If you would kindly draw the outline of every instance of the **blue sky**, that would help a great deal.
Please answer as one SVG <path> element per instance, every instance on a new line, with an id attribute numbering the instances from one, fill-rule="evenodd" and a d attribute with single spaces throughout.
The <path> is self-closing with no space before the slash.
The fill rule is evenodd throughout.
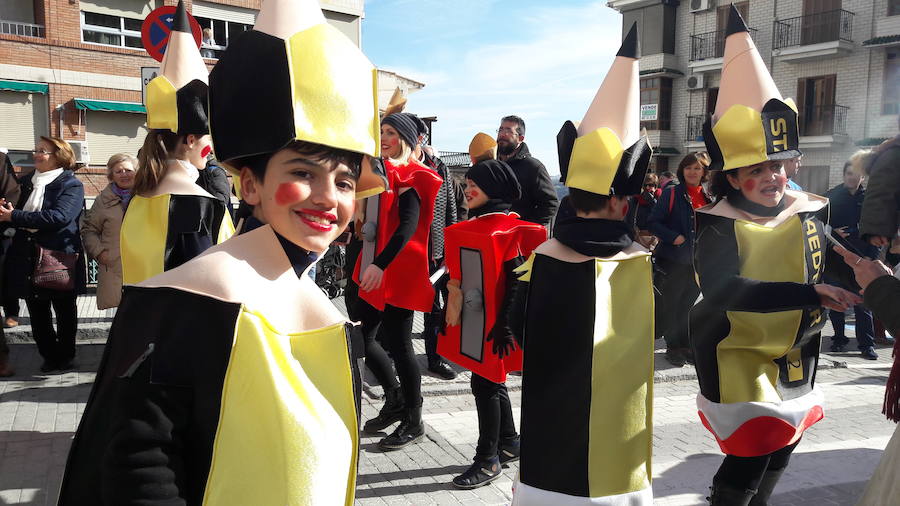
<path id="1" fill-rule="evenodd" d="M 506 0 L 366 0 L 363 26 L 363 50 L 375 65 L 426 83 L 426 87 L 410 96 L 407 111 L 421 115 L 438 117 L 434 132 L 434 146 L 440 150 L 465 151 L 474 134 L 481 131 L 494 135 L 502 115 L 513 114 L 521 115 L 527 124 L 526 142 L 535 156 L 542 160 L 551 174 L 559 174 L 555 135 L 565 120 L 580 120 L 602 81 L 621 42 L 621 16 L 605 5 L 606 1 L 566 0 Z"/>

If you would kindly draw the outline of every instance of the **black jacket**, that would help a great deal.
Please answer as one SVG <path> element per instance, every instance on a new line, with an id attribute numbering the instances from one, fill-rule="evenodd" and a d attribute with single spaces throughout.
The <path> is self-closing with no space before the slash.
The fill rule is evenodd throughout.
<path id="1" fill-rule="evenodd" d="M 867 191 L 866 197 L 862 207 L 859 228 L 861 239 L 866 240 L 871 236 L 886 236 L 889 240 L 896 236 L 900 222 L 900 135 L 875 149 L 866 159 L 863 163 L 868 167 L 869 180 L 866 187 Z"/>
<path id="2" fill-rule="evenodd" d="M 505 161 L 513 170 L 517 177 L 522 189 L 522 196 L 518 201 L 514 202 L 511 210 L 519 214 L 523 220 L 540 224 L 549 228 L 558 204 L 558 198 L 554 186 L 546 169 L 542 163 L 531 155 L 526 143 L 523 142 L 513 156 Z"/>
<path id="3" fill-rule="evenodd" d="M 673 186 L 666 186 L 653 208 L 647 220 L 647 224 L 651 232 L 661 240 L 653 253 L 657 257 L 671 260 L 687 266 L 692 263 L 695 226 L 694 221 L 695 217 L 693 207 L 684 184 L 680 184 Z M 686 240 L 681 244 L 676 246 L 672 242 L 681 234 Z"/>
<path id="4" fill-rule="evenodd" d="M 78 254 L 83 251 L 79 228 L 80 218 L 84 209 L 84 191 L 82 183 L 76 178 L 73 171 L 66 170 L 53 181 L 46 185 L 41 211 L 31 212 L 21 210 L 33 189 L 31 179 L 33 172 L 26 173 L 18 179 L 22 189 L 20 198 L 13 211 L 11 224 L 17 229 L 8 253 L 5 266 L 7 290 L 11 296 L 24 298 L 35 295 L 30 278 L 34 269 L 36 256 L 35 244 L 46 249 Z M 84 256 L 81 254 L 75 277 L 75 293 L 85 293 L 86 275 L 84 268 Z M 34 233 L 25 229 L 37 229 Z"/>

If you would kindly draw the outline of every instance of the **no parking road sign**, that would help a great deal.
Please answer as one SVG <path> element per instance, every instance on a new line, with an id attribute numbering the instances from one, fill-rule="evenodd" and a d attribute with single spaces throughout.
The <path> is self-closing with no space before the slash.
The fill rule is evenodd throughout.
<path id="1" fill-rule="evenodd" d="M 141 32 L 143 45 L 152 58 L 158 61 L 162 61 L 168 41 L 173 22 L 176 6 L 164 6 L 156 9 L 151 12 L 143 22 Z M 188 18 L 191 26 L 192 33 L 199 49 L 201 42 L 201 30 L 200 26 L 194 17 L 188 14 Z"/>

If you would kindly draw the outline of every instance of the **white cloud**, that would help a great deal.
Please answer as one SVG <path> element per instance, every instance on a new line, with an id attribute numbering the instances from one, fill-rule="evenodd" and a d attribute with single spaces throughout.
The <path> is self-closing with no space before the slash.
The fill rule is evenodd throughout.
<path id="1" fill-rule="evenodd" d="M 528 126 L 526 140 L 533 154 L 544 162 L 551 173 L 558 173 L 555 139 L 557 131 L 565 120 L 580 120 L 607 71 L 620 44 L 621 36 L 621 17 L 601 0 L 577 6 L 546 6 L 507 10 L 518 25 L 518 32 L 481 45 L 471 43 L 472 26 L 481 30 L 490 29 L 491 23 L 471 23 L 480 13 L 488 12 L 487 7 L 476 7 L 475 15 L 459 4 L 481 5 L 483 1 L 443 2 L 399 0 L 426 10 L 430 18 L 443 20 L 434 30 L 446 34 L 425 52 L 426 56 L 401 68 L 393 67 L 389 69 L 426 83 L 426 88 L 410 96 L 409 111 L 424 115 L 437 115 L 439 120 L 435 127 L 435 145 L 440 150 L 464 151 L 473 135 L 479 131 L 493 133 L 503 115 L 514 114 L 522 116 Z M 452 42 L 455 36 L 465 37 L 456 44 Z M 460 43 L 468 36 L 467 44 Z"/>

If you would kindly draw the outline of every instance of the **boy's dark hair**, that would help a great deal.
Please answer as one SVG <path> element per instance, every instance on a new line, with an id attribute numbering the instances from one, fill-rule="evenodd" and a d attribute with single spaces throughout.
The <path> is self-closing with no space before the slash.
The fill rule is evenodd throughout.
<path id="1" fill-rule="evenodd" d="M 570 188 L 569 193 L 569 199 L 572 206 L 576 211 L 580 211 L 584 213 L 589 213 L 605 209 L 611 197 L 597 194 L 576 188 Z"/>
<path id="2" fill-rule="evenodd" d="M 711 178 L 708 186 L 710 194 L 714 197 L 717 202 L 721 199 L 741 191 L 736 189 L 729 183 L 727 171 L 722 170 L 718 170 L 716 171 L 711 171 Z"/>
<path id="3" fill-rule="evenodd" d="M 281 149 L 289 149 L 316 162 L 333 163 L 343 163 L 351 170 L 356 178 L 360 177 L 363 155 L 353 152 L 333 148 L 318 144 L 295 140 Z M 239 171 L 243 167 L 248 167 L 259 182 L 264 180 L 268 162 L 275 152 L 248 156 L 234 160 L 228 164 Z"/>
<path id="4" fill-rule="evenodd" d="M 500 122 L 511 122 L 517 124 L 516 130 L 518 135 L 525 135 L 526 129 L 525 122 L 521 117 L 514 115 L 509 115 L 502 118 Z"/>

